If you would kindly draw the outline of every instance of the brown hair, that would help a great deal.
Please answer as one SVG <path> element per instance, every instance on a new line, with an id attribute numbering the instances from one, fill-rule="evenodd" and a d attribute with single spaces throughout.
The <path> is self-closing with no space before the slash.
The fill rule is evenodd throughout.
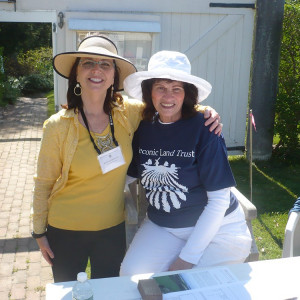
<path id="1" fill-rule="evenodd" d="M 76 112 L 83 107 L 82 99 L 80 95 L 78 96 L 74 94 L 74 89 L 77 83 L 77 68 L 79 64 L 80 58 L 79 56 L 75 61 L 72 67 L 70 72 L 68 81 L 67 100 L 67 105 L 62 105 L 62 107 L 68 109 L 72 109 Z M 113 97 L 111 97 L 111 88 L 112 87 L 108 88 L 104 104 L 104 111 L 107 115 L 114 107 L 121 105 L 123 103 L 123 99 L 121 94 L 116 92 L 113 93 Z M 114 79 L 114 90 L 116 90 L 119 85 L 119 70 L 114 61 L 115 70 Z"/>
<path id="2" fill-rule="evenodd" d="M 148 121 L 152 121 L 156 116 L 156 111 L 152 101 L 152 88 L 154 83 L 161 81 L 173 81 L 169 79 L 162 79 L 154 78 L 152 79 L 144 80 L 141 84 L 143 99 L 144 104 L 145 102 L 145 107 L 143 111 L 143 119 Z M 195 106 L 197 103 L 198 94 L 198 90 L 195 85 L 189 83 L 183 82 L 183 86 L 185 95 L 182 107 L 182 118 L 185 119 L 189 118 L 193 116 L 197 113 Z"/>

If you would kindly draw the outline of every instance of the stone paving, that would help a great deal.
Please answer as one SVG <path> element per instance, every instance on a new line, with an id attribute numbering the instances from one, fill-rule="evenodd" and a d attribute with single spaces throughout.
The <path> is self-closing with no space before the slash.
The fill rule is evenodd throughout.
<path id="1" fill-rule="evenodd" d="M 47 99 L 37 97 L 29 98 L 21 97 L 15 105 L 0 109 L 0 300 L 27 299 L 33 300 L 38 299 L 45 299 L 45 288 L 47 283 L 53 282 L 51 269 L 42 257 L 35 240 L 30 236 L 31 228 L 31 215 L 33 180 L 42 132 L 42 126 L 43 122 L 47 117 Z"/>

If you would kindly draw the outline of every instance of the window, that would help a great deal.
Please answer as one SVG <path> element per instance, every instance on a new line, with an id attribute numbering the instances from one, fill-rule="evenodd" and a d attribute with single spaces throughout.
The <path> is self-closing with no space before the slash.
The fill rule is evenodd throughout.
<path id="1" fill-rule="evenodd" d="M 100 34 L 105 36 L 112 40 L 116 45 L 118 50 L 118 54 L 131 61 L 136 67 L 140 71 L 147 70 L 148 62 L 151 56 L 152 44 L 152 33 L 127 32 L 97 31 L 77 31 L 76 39 L 77 41 L 77 48 L 82 39 L 88 36 L 96 34 Z"/>

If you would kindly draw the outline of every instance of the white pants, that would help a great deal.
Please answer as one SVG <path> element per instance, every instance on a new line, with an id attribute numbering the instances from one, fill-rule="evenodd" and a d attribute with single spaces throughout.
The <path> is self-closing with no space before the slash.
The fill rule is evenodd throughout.
<path id="1" fill-rule="evenodd" d="M 194 227 L 182 228 L 167 228 L 158 226 L 146 218 L 136 234 L 129 248 L 121 265 L 120 276 L 133 275 L 135 274 L 167 271 L 172 262 L 176 260 L 189 237 Z M 239 206 L 231 213 L 224 217 L 223 221 L 218 231 L 205 250 L 198 263 L 194 268 L 245 262 L 244 261 L 250 253 L 252 239 L 249 230 L 247 226 L 242 208 Z"/>

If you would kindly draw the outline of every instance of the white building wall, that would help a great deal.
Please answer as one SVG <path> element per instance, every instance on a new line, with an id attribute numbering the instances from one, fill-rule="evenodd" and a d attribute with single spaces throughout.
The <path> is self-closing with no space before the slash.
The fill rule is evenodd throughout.
<path id="1" fill-rule="evenodd" d="M 255 9 L 247 8 L 238 8 L 210 7 L 211 1 L 187 0 L 189 1 L 175 0 L 154 1 L 138 0 L 125 1 L 121 0 L 101 1 L 87 0 L 83 1 L 65 0 L 54 0 L 50 1 L 40 0 L 32 0 L 20 1 L 16 0 L 16 4 L 0 2 L 0 21 L 51 22 L 56 29 L 53 33 L 53 54 L 76 49 L 76 30 L 69 30 L 69 19 L 131 21 L 155 22 L 160 25 L 160 32 L 153 33 L 152 54 L 161 49 L 185 52 L 191 61 L 193 74 L 204 78 L 212 84 L 213 88 L 211 95 L 202 104 L 213 106 L 221 114 L 227 146 L 231 147 L 238 146 L 244 146 L 250 71 Z M 56 76 L 55 80 L 56 84 L 55 92 L 57 105 L 64 104 L 67 86 L 66 80 Z M 58 15 L 60 11 L 64 14 L 64 26 L 59 29 L 58 24 L 59 20 Z M 255 4 L 254 0 L 247 1 L 241 0 L 238 4 Z M 237 3 L 237 1 L 226 0 L 226 4 Z"/>
<path id="2" fill-rule="evenodd" d="M 72 0 L 16 0 L 16 9 L 19 11 L 32 11 L 36 10 L 77 11 L 102 12 L 114 12 L 118 11 L 127 12 L 149 12 L 153 13 L 158 12 L 203 12 L 208 11 L 210 1 L 204 0 L 198 1 L 200 0 L 151 0 L 153 1 L 145 0 L 112 0 L 108 1 L 104 0 L 84 0 L 86 1 Z M 256 3 L 252 0 L 248 1 L 244 0 L 240 0 L 239 3 Z M 11 6 L 13 10 L 14 4 L 13 3 L 9 4 L 1 4 L 7 7 Z M 238 1 L 226 0 L 226 3 L 235 3 Z M 212 1 L 216 3 L 221 1 Z"/>

